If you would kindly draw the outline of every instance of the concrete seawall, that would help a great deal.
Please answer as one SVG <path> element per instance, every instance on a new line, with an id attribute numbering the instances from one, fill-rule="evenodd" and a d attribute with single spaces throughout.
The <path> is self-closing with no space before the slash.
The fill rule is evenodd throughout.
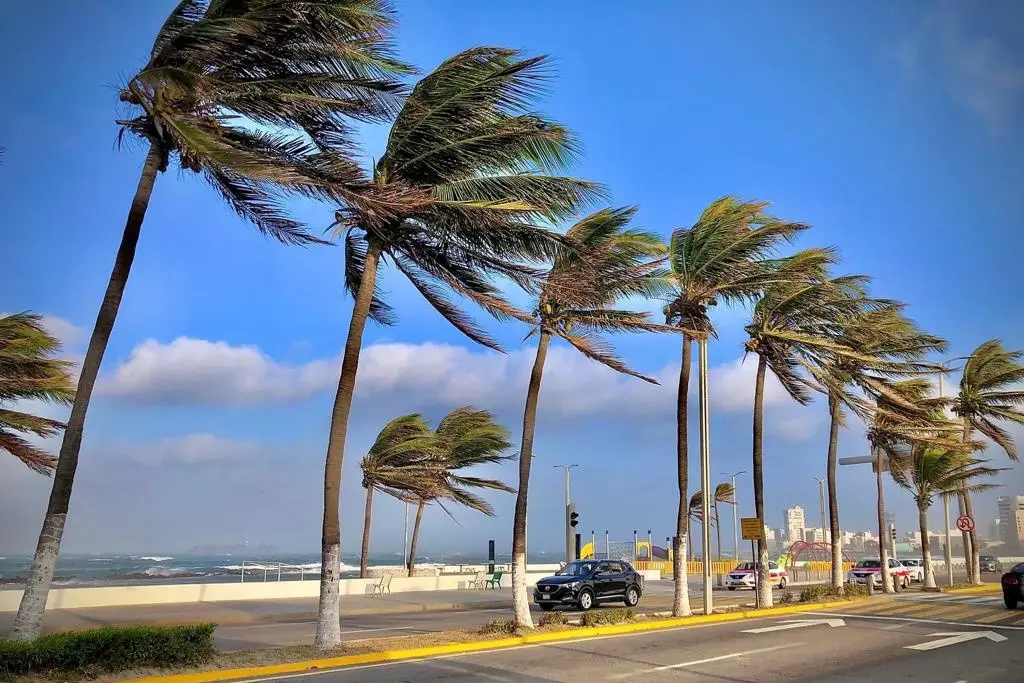
<path id="1" fill-rule="evenodd" d="M 319 580 L 299 581 L 258 581 L 241 583 L 176 584 L 59 588 L 50 590 L 46 609 L 70 609 L 132 605 L 287 599 L 316 597 L 319 592 Z M 476 574 L 445 574 L 435 576 L 395 577 L 390 582 L 391 593 L 419 591 L 465 590 L 469 588 Z M 370 595 L 380 579 L 343 579 L 340 583 L 340 595 Z M 17 611 L 23 590 L 0 590 L 0 613 Z M 527 573 L 527 585 L 533 586 L 538 579 L 551 575 L 554 570 L 546 568 Z M 644 571 L 645 580 L 660 580 L 660 571 Z M 503 573 L 501 587 L 511 587 L 511 574 Z"/>

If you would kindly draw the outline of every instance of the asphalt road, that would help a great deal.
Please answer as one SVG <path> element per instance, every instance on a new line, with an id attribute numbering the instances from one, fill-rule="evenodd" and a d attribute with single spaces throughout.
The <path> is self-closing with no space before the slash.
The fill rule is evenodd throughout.
<path id="1" fill-rule="evenodd" d="M 288 677 L 292 683 L 415 683 L 496 681 L 507 683 L 643 683 L 664 681 L 742 683 L 867 683 L 913 681 L 932 683 L 1003 683 L 1020 680 L 1024 665 L 1024 630 L 1011 627 L 962 626 L 910 619 L 874 620 L 851 614 L 803 614 L 792 616 L 532 646 L 467 655 L 345 669 Z M 812 620 L 808 626 L 792 628 L 800 620 Z"/>
<path id="2" fill-rule="evenodd" d="M 342 640 L 353 640 L 478 628 L 493 619 L 507 619 L 512 617 L 511 594 L 507 589 L 495 593 L 495 597 L 507 599 L 509 605 L 496 608 L 493 602 L 475 608 L 467 605 L 464 609 L 400 613 L 363 614 L 355 616 L 341 616 Z M 307 620 L 291 620 L 280 622 L 217 626 L 215 637 L 217 647 L 224 651 L 252 649 L 308 644 L 312 642 L 316 623 L 312 617 Z M 645 594 L 635 611 L 646 613 L 670 611 L 673 588 L 672 581 L 648 582 Z M 714 591 L 715 607 L 735 605 L 752 605 L 754 600 L 753 591 Z M 701 610 L 702 600 L 700 593 L 691 590 L 691 604 L 694 610 Z M 535 624 L 543 613 L 534 606 L 533 611 Z M 578 617 L 580 613 L 572 610 L 563 610 L 570 618 Z M 603 609 L 622 607 L 619 603 L 594 608 Z"/>

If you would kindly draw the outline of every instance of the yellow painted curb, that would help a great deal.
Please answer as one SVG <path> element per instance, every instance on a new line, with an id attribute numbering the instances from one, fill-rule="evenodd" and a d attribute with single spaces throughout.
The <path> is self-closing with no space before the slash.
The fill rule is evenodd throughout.
<path id="1" fill-rule="evenodd" d="M 945 593 L 950 594 L 967 594 L 974 593 L 997 592 L 1002 590 L 1000 584 L 988 584 L 984 585 L 966 587 L 942 591 Z"/>
<path id="2" fill-rule="evenodd" d="M 834 602 L 789 606 L 760 610 L 660 619 L 651 621 L 545 633 L 538 633 L 499 639 L 352 655 L 263 666 L 149 677 L 131 680 L 125 683 L 209 683 L 239 679 L 269 677 L 277 675 L 407 660 L 415 660 L 433 657 L 503 649 L 518 646 L 560 641 L 583 640 L 594 637 L 619 635 L 763 618 L 820 610 L 849 605 L 852 601 Z"/>

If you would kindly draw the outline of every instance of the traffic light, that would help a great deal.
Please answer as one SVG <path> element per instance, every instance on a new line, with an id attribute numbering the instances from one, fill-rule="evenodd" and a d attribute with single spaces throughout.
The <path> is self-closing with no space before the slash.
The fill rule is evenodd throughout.
<path id="1" fill-rule="evenodd" d="M 578 525 L 579 521 L 578 522 L 579 514 L 573 510 L 570 514 L 570 526 L 574 528 Z"/>
<path id="2" fill-rule="evenodd" d="M 894 542 L 896 539 L 896 532 L 895 525 L 891 525 L 890 529 L 891 533 L 891 537 Z"/>

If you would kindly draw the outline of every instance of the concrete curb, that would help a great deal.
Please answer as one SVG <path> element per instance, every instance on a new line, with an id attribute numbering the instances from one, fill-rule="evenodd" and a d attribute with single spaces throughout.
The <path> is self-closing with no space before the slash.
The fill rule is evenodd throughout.
<path id="1" fill-rule="evenodd" d="M 985 585 L 975 586 L 946 590 L 942 593 L 951 594 L 968 594 L 975 593 L 998 592 L 1002 590 L 1000 584 L 987 584 Z"/>
<path id="2" fill-rule="evenodd" d="M 344 656 L 263 666 L 149 677 L 128 681 L 124 683 L 207 683 L 299 673 L 327 669 L 338 669 L 354 666 L 426 659 L 434 657 L 504 649 L 512 647 L 562 641 L 580 641 L 592 638 L 662 630 L 681 629 L 689 627 L 772 617 L 834 608 L 848 605 L 855 601 L 838 601 L 834 602 L 778 607 L 769 609 L 664 619 L 652 622 L 643 622 L 588 628 L 584 634 L 577 630 L 530 634 L 500 639 Z"/>

